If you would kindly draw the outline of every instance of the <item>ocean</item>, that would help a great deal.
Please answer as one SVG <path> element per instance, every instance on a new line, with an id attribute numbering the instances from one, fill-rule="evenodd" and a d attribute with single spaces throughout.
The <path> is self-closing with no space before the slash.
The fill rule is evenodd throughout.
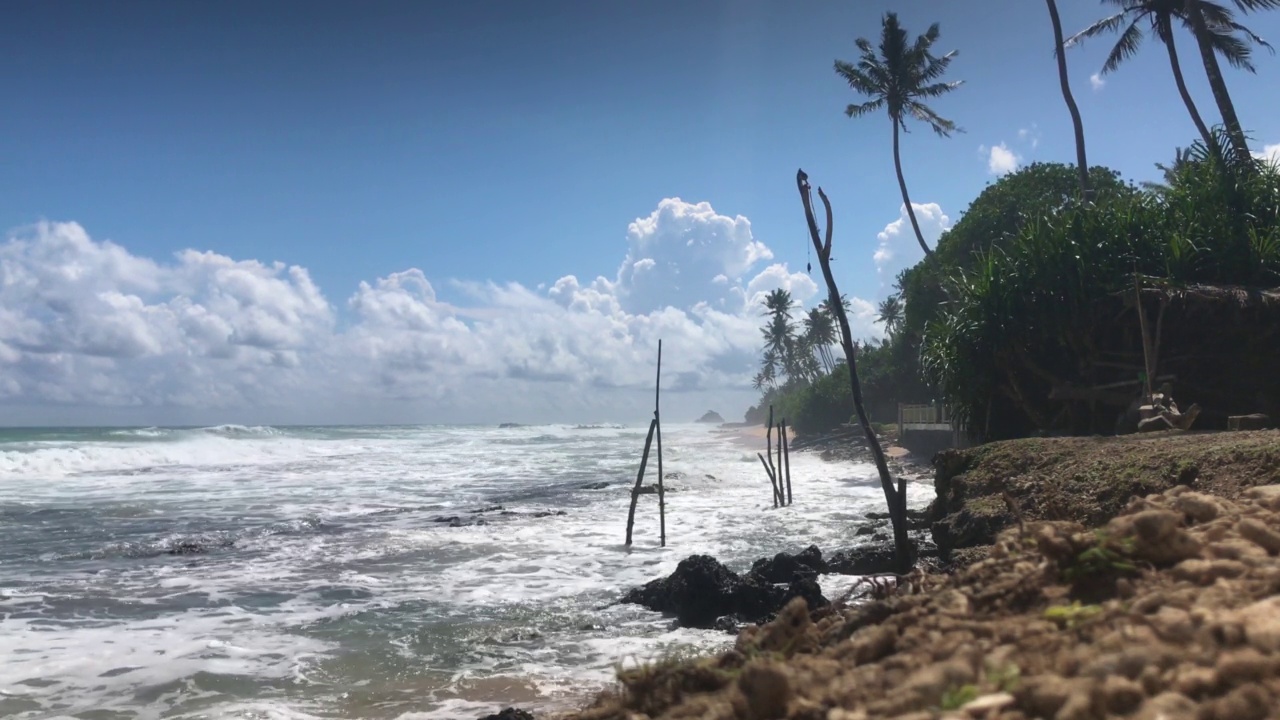
<path id="1" fill-rule="evenodd" d="M 808 453 L 792 453 L 793 506 L 775 510 L 754 448 L 740 433 L 694 424 L 663 427 L 664 470 L 668 475 L 667 548 L 659 548 L 657 496 L 641 495 L 631 551 L 623 545 L 627 508 L 647 427 L 287 427 L 0 429 L 0 718 L 474 718 L 511 704 L 538 710 L 571 707 L 612 682 L 617 668 L 679 652 L 713 651 L 733 643 L 725 633 L 675 628 L 669 618 L 616 601 L 623 590 L 671 572 L 684 556 L 707 552 L 741 572 L 756 558 L 817 544 L 825 553 L 856 545 L 852 530 L 868 511 L 883 510 L 883 497 L 871 465 L 827 463 Z M 932 496 L 932 487 L 911 485 L 908 502 L 922 506 Z M 825 577 L 823 588 L 848 587 L 850 578 Z"/>

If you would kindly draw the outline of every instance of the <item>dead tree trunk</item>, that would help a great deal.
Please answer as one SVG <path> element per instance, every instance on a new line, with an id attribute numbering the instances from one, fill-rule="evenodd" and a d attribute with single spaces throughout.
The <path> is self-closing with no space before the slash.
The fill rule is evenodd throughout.
<path id="1" fill-rule="evenodd" d="M 774 474 L 765 458 L 762 454 L 757 453 L 757 457 L 759 458 L 770 481 L 772 490 L 771 491 L 774 507 L 778 508 L 778 496 L 779 496 L 776 479 Z"/>
<path id="2" fill-rule="evenodd" d="M 631 495 L 631 500 L 626 529 L 626 539 L 625 543 L 627 547 L 631 547 L 635 513 L 638 499 L 641 493 L 644 474 L 652 443 L 657 425 L 657 419 L 651 421 L 643 451 L 637 479 Z"/>
<path id="3" fill-rule="evenodd" d="M 908 572 L 914 560 L 906 526 L 905 480 L 900 480 L 895 489 L 883 449 L 872 427 L 866 412 L 857 371 L 856 353 L 847 316 L 844 311 L 830 265 L 833 231 L 833 215 L 829 200 L 820 187 L 818 194 L 824 205 L 826 222 L 825 241 L 821 238 L 813 208 L 810 185 L 806 174 L 802 169 L 797 172 L 797 185 L 804 209 L 809 232 L 827 285 L 830 306 L 835 310 L 840 325 L 842 346 L 847 358 L 852 394 L 859 423 L 862 427 L 880 477 L 894 533 L 895 563 L 900 573 Z"/>

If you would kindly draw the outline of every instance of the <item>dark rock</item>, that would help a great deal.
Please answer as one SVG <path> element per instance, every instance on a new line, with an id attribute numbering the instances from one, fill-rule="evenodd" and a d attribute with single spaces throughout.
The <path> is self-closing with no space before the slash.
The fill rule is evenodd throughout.
<path id="1" fill-rule="evenodd" d="M 676 471 L 667 472 L 664 476 L 664 480 L 681 479 L 685 477 L 685 474 L 682 472 Z"/>
<path id="2" fill-rule="evenodd" d="M 547 510 L 533 512 L 531 517 L 538 518 L 543 518 L 553 516 L 563 516 L 567 514 L 565 510 L 557 510 L 555 511 Z"/>
<path id="3" fill-rule="evenodd" d="M 204 543 L 196 541 L 179 541 L 166 549 L 165 553 L 171 555 L 184 555 L 203 554 L 209 551 L 209 546 Z"/>
<path id="4" fill-rule="evenodd" d="M 853 575 L 868 575 L 894 572 L 896 567 L 894 548 L 890 545 L 882 546 L 865 546 L 835 553 L 828 562 L 829 572 L 838 574 Z"/>
<path id="5" fill-rule="evenodd" d="M 526 710 L 509 707 L 497 713 L 488 715 L 481 718 L 478 720 L 534 720 L 534 716 Z"/>
<path id="6" fill-rule="evenodd" d="M 724 424 L 724 419 L 719 414 L 714 411 L 708 411 L 696 422 L 703 423 L 709 423 Z"/>
<path id="7" fill-rule="evenodd" d="M 469 511 L 468 514 L 478 514 L 490 512 L 496 512 L 503 511 L 505 508 L 501 505 L 495 505 Z"/>
<path id="8" fill-rule="evenodd" d="M 856 536 L 864 536 L 871 535 L 877 532 L 878 527 L 873 525 L 863 525 L 858 528 L 855 533 Z"/>
<path id="9" fill-rule="evenodd" d="M 501 429 L 518 428 L 525 427 L 522 424 L 509 422 L 504 422 L 506 423 L 501 423 L 498 427 Z"/>
<path id="10" fill-rule="evenodd" d="M 789 583 L 800 577 L 811 577 L 827 572 L 827 565 L 819 548 L 812 545 L 800 553 L 793 555 L 782 551 L 771 559 L 763 558 L 754 562 L 749 574 L 771 583 Z"/>
<path id="11" fill-rule="evenodd" d="M 595 483 L 590 483 L 580 486 L 580 489 L 587 490 L 596 490 L 605 489 L 609 487 L 611 483 L 605 482 L 599 482 Z"/>
<path id="12" fill-rule="evenodd" d="M 772 583 L 753 573 L 741 578 L 710 556 L 697 555 L 683 559 L 673 574 L 629 591 L 621 602 L 642 605 L 652 610 L 675 615 L 683 627 L 713 628 L 726 625 L 724 618 L 731 615 L 733 620 L 750 623 L 761 623 L 771 618 L 794 597 L 804 597 L 812 609 L 828 604 L 813 577 L 796 578 L 785 587 Z"/>
<path id="13" fill-rule="evenodd" d="M 735 635 L 741 630 L 741 624 L 732 616 L 724 616 L 717 619 L 712 629 Z"/>
<path id="14" fill-rule="evenodd" d="M 652 483 L 641 487 L 638 491 L 638 494 L 645 495 L 658 493 L 658 487 L 656 483 Z M 663 492 L 666 493 L 678 492 L 676 488 L 664 485 Z"/>

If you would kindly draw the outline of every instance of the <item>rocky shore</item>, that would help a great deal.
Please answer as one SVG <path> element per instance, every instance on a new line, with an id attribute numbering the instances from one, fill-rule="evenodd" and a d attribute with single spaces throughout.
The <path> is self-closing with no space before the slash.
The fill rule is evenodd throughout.
<path id="1" fill-rule="evenodd" d="M 671 717 L 830 720 L 905 718 L 1228 718 L 1272 718 L 1280 704 L 1280 432 L 1162 433 L 1133 438 L 1071 438 L 1016 441 L 938 455 L 935 501 L 916 521 L 954 571 L 940 572 L 937 564 L 921 564 L 910 576 L 863 583 L 859 596 L 817 599 L 804 593 L 804 577 L 832 564 L 816 548 L 758 563 L 744 575 L 721 574 L 730 595 L 740 586 L 776 581 L 774 597 L 786 603 L 770 621 L 742 628 L 733 650 L 713 657 L 671 660 L 618 672 L 619 685 L 571 717 L 577 720 Z M 641 601 L 681 573 L 635 591 Z M 703 614 L 714 615 L 738 607 L 725 604 Z"/>

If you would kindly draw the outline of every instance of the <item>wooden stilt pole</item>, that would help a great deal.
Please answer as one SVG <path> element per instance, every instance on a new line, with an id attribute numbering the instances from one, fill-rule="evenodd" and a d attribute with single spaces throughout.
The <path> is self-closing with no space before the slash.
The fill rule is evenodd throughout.
<path id="1" fill-rule="evenodd" d="M 626 528 L 626 537 L 625 546 L 630 547 L 632 543 L 632 537 L 635 513 L 638 499 L 642 488 L 642 483 L 657 423 L 656 419 L 651 421 L 643 451 L 637 479 L 632 491 L 630 507 Z"/>
<path id="2" fill-rule="evenodd" d="M 772 490 L 771 491 L 774 507 L 778 508 L 778 497 L 779 495 L 775 476 L 768 463 L 762 454 L 757 453 L 757 457 L 759 458 L 770 481 Z"/>
<path id="3" fill-rule="evenodd" d="M 655 402 L 654 421 L 657 446 L 658 476 L 658 488 L 660 519 L 660 543 L 663 548 L 666 544 L 665 525 L 665 494 L 662 449 L 660 414 L 660 384 L 661 374 L 662 340 L 659 338 L 658 347 L 657 374 L 655 384 Z"/>
<path id="4" fill-rule="evenodd" d="M 783 484 L 783 439 L 784 425 L 780 422 L 777 427 L 779 435 L 776 451 L 777 460 L 775 472 L 778 478 L 778 484 L 779 504 L 784 507 L 786 506 L 785 488 Z"/>
<path id="5" fill-rule="evenodd" d="M 781 434 L 783 445 L 783 454 L 785 462 L 786 496 L 786 505 L 790 505 L 793 503 L 789 459 L 789 443 L 787 426 L 784 418 L 781 424 Z"/>

